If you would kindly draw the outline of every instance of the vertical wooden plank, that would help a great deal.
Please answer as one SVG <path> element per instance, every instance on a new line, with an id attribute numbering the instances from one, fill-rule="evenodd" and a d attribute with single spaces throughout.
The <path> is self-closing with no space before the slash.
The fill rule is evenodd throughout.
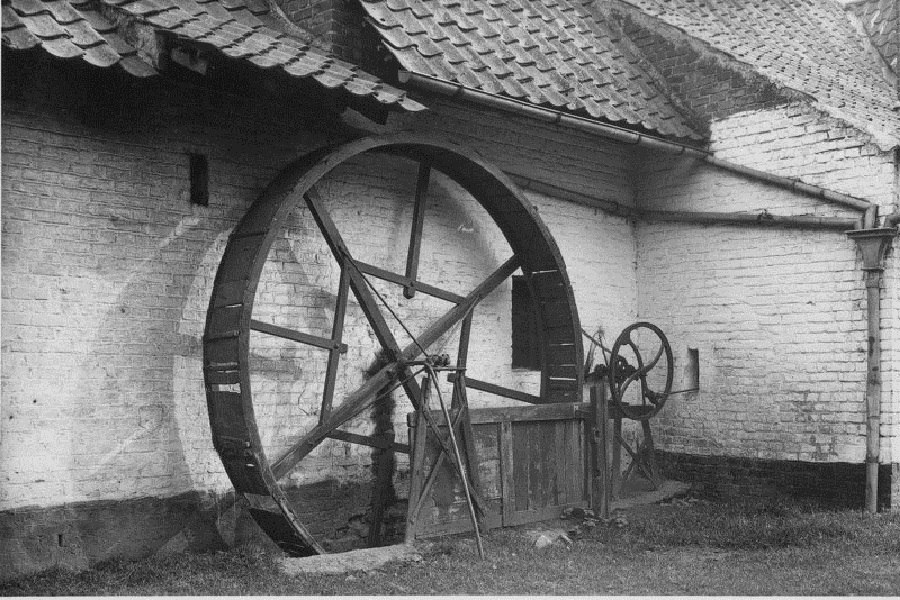
<path id="1" fill-rule="evenodd" d="M 457 361 L 457 366 L 461 369 L 458 373 L 453 390 L 453 395 L 451 407 L 461 412 L 461 418 L 460 427 L 470 481 L 475 490 L 480 493 L 483 488 L 478 471 L 478 460 L 468 405 L 466 386 L 465 368 L 467 364 L 467 356 L 474 310 L 468 313 L 461 323 L 460 336 Z"/>
<path id="2" fill-rule="evenodd" d="M 622 436 L 622 418 L 621 413 L 617 411 L 617 413 L 614 417 L 613 422 L 614 428 L 613 433 L 611 479 L 612 496 L 617 499 L 621 494 L 622 475 L 621 464 L 621 453 L 622 449 L 620 443 Z"/>
<path id="3" fill-rule="evenodd" d="M 331 412 L 340 354 L 339 349 L 334 348 L 329 351 L 329 357 L 326 370 L 322 401 L 319 419 L 320 424 L 325 421 Z M 349 292 L 349 279 L 347 271 L 348 266 L 342 263 L 332 331 L 332 339 L 339 342 L 342 340 L 342 336 Z"/>
<path id="4" fill-rule="evenodd" d="M 557 432 L 562 421 L 552 420 L 545 422 L 547 426 L 545 430 L 546 452 L 548 456 L 546 482 L 547 480 L 546 497 L 547 506 L 554 506 L 558 504 L 558 482 L 562 466 L 557 449 Z"/>
<path id="5" fill-rule="evenodd" d="M 590 453 L 590 445 L 591 433 L 594 421 L 593 415 L 591 410 L 591 414 L 583 420 L 582 427 L 579 428 L 579 437 L 578 446 L 583 475 L 579 482 L 579 490 L 581 493 L 581 497 L 587 501 L 591 500 L 592 465 L 589 459 Z"/>
<path id="6" fill-rule="evenodd" d="M 515 509 L 519 511 L 528 509 L 529 465 L 530 459 L 528 441 L 528 422 L 514 422 L 512 426 L 515 497 Z"/>
<path id="7" fill-rule="evenodd" d="M 580 419 L 574 419 L 566 422 L 562 434 L 563 439 L 562 443 L 564 458 L 565 479 L 561 491 L 561 503 L 568 504 L 577 502 L 581 499 L 576 496 L 576 480 L 582 476 L 578 459 L 578 450 L 574 443 L 574 430 L 581 425 Z"/>
<path id="8" fill-rule="evenodd" d="M 414 433 L 410 456 L 411 466 L 411 473 L 405 536 L 405 540 L 408 544 L 415 540 L 417 530 L 418 512 L 421 506 L 422 496 L 422 488 L 424 484 L 424 468 L 426 444 L 427 427 L 424 415 L 424 411 L 429 409 L 428 404 L 431 386 L 427 376 L 423 380 L 423 388 L 421 409 L 416 412 Z"/>
<path id="9" fill-rule="evenodd" d="M 553 422 L 554 428 L 553 439 L 556 459 L 555 463 L 556 467 L 554 471 L 554 487 L 552 496 L 554 505 L 565 505 L 567 496 L 566 489 L 568 477 L 566 450 L 566 433 L 571 420 L 561 420 Z"/>
<path id="10" fill-rule="evenodd" d="M 516 493 L 514 485 L 515 480 L 513 439 L 512 422 L 502 420 L 499 424 L 499 445 L 501 464 L 502 497 L 503 525 L 510 525 L 513 514 L 516 508 Z"/>
<path id="11" fill-rule="evenodd" d="M 542 487 L 543 469 L 545 463 L 543 457 L 543 451 L 540 428 L 540 422 L 526 422 L 528 428 L 527 440 L 528 448 L 529 463 L 528 494 L 528 510 L 541 508 L 540 499 Z"/>
<path id="12" fill-rule="evenodd" d="M 646 450 L 646 457 L 647 467 L 650 472 L 650 478 L 656 490 L 662 485 L 662 479 L 660 475 L 655 453 L 655 445 L 653 439 L 649 419 L 641 421 L 644 438 L 644 447 Z"/>
<path id="13" fill-rule="evenodd" d="M 541 422 L 540 424 L 543 466 L 540 501 L 542 507 L 550 507 L 554 504 L 555 478 L 557 473 L 556 464 L 556 456 L 553 437 L 554 435 L 556 422 L 552 420 Z"/>
<path id="14" fill-rule="evenodd" d="M 594 501 L 594 511 L 604 519 L 609 518 L 610 487 L 609 468 L 607 455 L 608 443 L 607 435 L 608 421 L 608 404 L 602 380 L 592 381 L 590 394 L 593 412 L 595 416 L 595 427 L 594 476 L 596 480 L 596 488 L 598 493 Z"/>

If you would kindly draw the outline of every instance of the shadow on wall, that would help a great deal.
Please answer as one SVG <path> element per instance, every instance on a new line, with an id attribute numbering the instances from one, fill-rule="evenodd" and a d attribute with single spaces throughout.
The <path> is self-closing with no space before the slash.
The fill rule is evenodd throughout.
<path id="1" fill-rule="evenodd" d="M 161 224 L 158 215 L 145 207 L 103 202 L 79 208 L 97 230 L 93 254 L 52 282 L 63 288 L 62 311 L 78 324 L 51 344 L 73 344 L 74 331 L 88 334 L 78 342 L 79 358 L 61 367 L 73 376 L 52 394 L 73 422 L 54 436 L 53 443 L 69 451 L 56 453 L 54 470 L 63 476 L 59 495 L 32 509 L 16 509 L 0 518 L 0 533 L 9 552 L 0 562 L 3 572 L 19 574 L 55 565 L 80 569 L 116 556 L 135 557 L 158 551 L 223 547 L 257 531 L 233 506 L 231 485 L 211 444 L 202 371 L 202 338 L 208 299 L 230 227 L 247 209 L 237 201 L 228 208 L 168 212 L 178 222 Z M 453 185 L 437 179 L 434 201 L 429 204 L 438 229 L 426 223 L 427 249 L 423 253 L 423 265 L 440 265 L 429 274 L 437 285 L 448 272 L 465 285 L 482 277 L 508 255 L 508 247 L 490 237 L 492 223 L 477 204 Z M 309 505 L 331 504 L 339 496 L 364 512 L 369 501 L 368 489 L 348 490 L 327 475 L 309 483 Z M 487 299 L 477 316 L 484 321 L 482 340 L 508 334 L 509 323 L 499 321 L 507 299 Z M 253 362 L 264 370 L 289 373 L 297 367 L 291 355 L 253 354 Z M 299 281 L 317 309 L 333 307 L 334 293 L 314 279 Z M 384 231 L 388 255 L 404 257 L 409 233 L 401 228 Z M 406 194 L 382 216 L 394 223 L 412 216 L 412 194 Z M 400 407 L 391 414 L 378 413 L 376 426 L 388 432 L 392 423 L 405 428 L 405 411 Z M 275 248 L 289 251 L 300 264 L 307 258 L 288 245 Z M 345 510 L 332 516 L 346 527 L 348 514 Z M 359 356 L 362 368 L 369 365 L 373 355 Z M 383 456 L 376 469 L 394 468 Z M 508 356 L 489 368 L 501 372 Z M 72 352 L 71 348 L 54 348 L 54 352 Z M 398 397 L 401 407 L 409 407 L 405 399 Z"/>

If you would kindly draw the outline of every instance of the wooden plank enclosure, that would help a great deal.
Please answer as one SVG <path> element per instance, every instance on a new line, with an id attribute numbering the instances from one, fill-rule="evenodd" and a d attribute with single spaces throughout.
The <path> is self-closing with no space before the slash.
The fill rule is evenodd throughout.
<path id="1" fill-rule="evenodd" d="M 566 507 L 588 507 L 590 501 L 589 468 L 590 451 L 585 433 L 585 421 L 589 416 L 589 403 L 556 403 L 550 404 L 496 408 L 471 409 L 470 414 L 474 435 L 477 468 L 473 478 L 489 509 L 480 522 L 484 530 L 499 526 L 510 526 L 558 517 Z M 419 515 L 414 537 L 430 537 L 472 530 L 460 481 L 451 466 L 444 461 Z M 439 447 L 429 430 L 425 445 L 425 478 Z M 442 428 L 447 424 L 440 411 L 431 411 L 434 419 Z M 408 420 L 411 440 L 415 434 L 415 413 L 410 413 Z"/>

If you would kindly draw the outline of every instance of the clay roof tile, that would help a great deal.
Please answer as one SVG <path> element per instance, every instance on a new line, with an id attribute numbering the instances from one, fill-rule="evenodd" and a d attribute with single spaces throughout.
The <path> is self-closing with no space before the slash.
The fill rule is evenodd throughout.
<path id="1" fill-rule="evenodd" d="M 404 69 L 422 75 L 460 84 L 478 90 L 527 100 L 536 104 L 590 114 L 595 118 L 622 121 L 625 117 L 612 101 L 631 111 L 631 121 L 664 135 L 700 137 L 694 133 L 661 91 L 653 89 L 656 84 L 638 63 L 610 50 L 615 47 L 614 37 L 572 0 L 543 0 L 539 2 L 515 0 L 364 0 L 362 5 Z M 618 73 L 623 84 L 617 87 L 609 86 L 609 79 Z M 667 119 L 658 118 L 662 114 L 673 115 Z"/>
<path id="2" fill-rule="evenodd" d="M 2 10 L 3 46 L 17 50 L 40 46 L 53 55 L 68 58 L 80 57 L 90 64 L 101 67 L 119 66 L 134 76 L 143 77 L 156 74 L 154 67 L 138 56 L 136 51 L 117 31 L 117 27 L 95 5 L 105 5 L 177 37 L 211 45 L 226 55 L 247 60 L 265 68 L 281 67 L 293 77 L 311 77 L 328 88 L 342 88 L 351 94 L 372 98 L 381 103 L 409 111 L 423 110 L 422 105 L 410 99 L 401 91 L 382 82 L 373 76 L 363 76 L 358 67 L 327 57 L 306 44 L 270 27 L 276 20 L 269 16 L 270 7 L 265 0 L 3 0 Z"/>

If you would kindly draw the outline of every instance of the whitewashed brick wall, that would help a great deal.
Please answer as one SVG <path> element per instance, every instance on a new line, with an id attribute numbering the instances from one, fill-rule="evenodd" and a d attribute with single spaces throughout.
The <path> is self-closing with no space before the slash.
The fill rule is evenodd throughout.
<path id="1" fill-rule="evenodd" d="M 212 282 L 229 230 L 282 165 L 324 140 L 281 111 L 213 93 L 149 88 L 142 100 L 144 112 L 137 122 L 113 117 L 102 127 L 82 126 L 66 103 L 67 84 L 53 72 L 20 98 L 3 98 L 2 409 L 0 413 L 0 509 L 78 501 L 173 495 L 188 490 L 224 490 L 230 487 L 211 445 L 201 373 L 201 337 Z M 526 129 L 520 121 L 448 110 L 446 114 L 425 116 L 415 125 L 478 147 L 489 160 L 551 183 L 631 201 L 614 149 L 582 136 L 568 137 L 549 128 Z M 635 247 L 631 224 L 587 206 L 531 195 L 565 254 L 585 324 L 620 328 L 635 318 Z M 373 164 L 339 170 L 322 187 L 323 194 L 359 259 L 402 271 L 411 217 L 414 167 Z M 271 255 L 257 308 L 281 325 L 309 324 L 308 332 L 328 333 L 338 274 L 305 211 L 299 211 Z M 437 177 L 432 189 L 422 259 L 423 279 L 463 292 L 508 256 L 485 212 L 461 191 Z M 316 419 L 325 361 L 317 351 L 256 337 L 254 385 L 270 451 L 282 446 L 290 429 L 307 427 Z M 522 389 L 536 390 L 535 374 L 510 370 L 509 284 L 477 309 L 470 359 L 473 375 Z M 332 441 L 322 445 L 298 472 L 297 479 L 368 477 L 369 450 Z M 360 380 L 376 345 L 355 302 L 347 318 L 351 349 L 341 370 L 341 392 Z M 416 332 L 447 306 L 443 302 L 417 297 L 414 302 L 401 301 L 398 289 L 376 283 Z M 210 207 L 189 205 L 187 152 L 207 153 L 210 164 Z M 405 437 L 405 399 L 394 415 L 398 434 Z M 412 302 L 424 304 L 423 318 L 412 319 Z M 372 425 L 363 417 L 351 425 L 361 432 Z M 269 401 L 276 395 L 290 402 L 276 407 Z M 473 394 L 473 405 L 491 401 Z M 446 351 L 456 354 L 452 335 Z"/>

